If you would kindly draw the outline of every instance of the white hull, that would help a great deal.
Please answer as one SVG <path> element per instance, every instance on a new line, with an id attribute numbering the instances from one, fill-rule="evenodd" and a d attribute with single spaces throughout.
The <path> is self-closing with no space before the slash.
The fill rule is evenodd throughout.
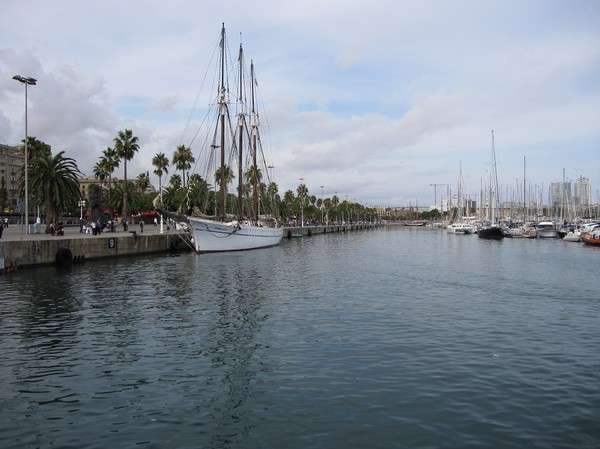
<path id="1" fill-rule="evenodd" d="M 199 253 L 241 251 L 272 247 L 280 244 L 283 236 L 283 228 L 278 228 L 263 226 L 258 226 L 234 222 L 224 223 L 211 220 L 189 217 L 189 223 L 192 229 L 194 242 L 195 251 Z"/>
<path id="2" fill-rule="evenodd" d="M 516 228 L 508 228 L 504 230 L 505 236 L 505 237 L 514 238 L 522 238 L 524 234 L 524 230 L 523 229 L 519 227 L 514 227 Z"/>
<path id="3" fill-rule="evenodd" d="M 558 238 L 558 231 L 552 222 L 539 222 L 537 228 L 537 234 L 539 238 Z"/>
<path id="4" fill-rule="evenodd" d="M 474 234 L 476 230 L 475 227 L 469 224 L 463 223 L 451 223 L 446 229 L 448 234 Z"/>
<path id="5" fill-rule="evenodd" d="M 564 241 L 571 242 L 580 242 L 581 240 L 579 231 L 574 231 L 576 232 L 568 232 L 563 238 Z"/>

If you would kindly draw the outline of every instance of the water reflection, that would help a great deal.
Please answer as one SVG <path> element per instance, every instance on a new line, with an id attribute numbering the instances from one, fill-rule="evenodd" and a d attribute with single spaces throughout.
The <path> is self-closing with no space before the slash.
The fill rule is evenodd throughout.
<path id="1" fill-rule="evenodd" d="M 264 267 L 246 263 L 244 259 L 234 256 L 224 255 L 202 260 L 207 265 L 206 269 L 212 274 L 206 277 L 212 284 L 202 293 L 211 292 L 213 297 L 208 300 L 215 306 L 216 319 L 209 321 L 206 337 L 208 344 L 206 352 L 210 359 L 212 375 L 206 379 L 207 389 L 212 392 L 210 398 L 206 398 L 204 404 L 209 406 L 204 415 L 205 419 L 212 421 L 218 430 L 211 438 L 211 443 L 218 447 L 227 447 L 244 439 L 256 421 L 253 408 L 247 405 L 248 399 L 262 394 L 256 377 L 264 367 L 256 358 L 256 354 L 264 345 L 260 332 L 263 324 L 269 316 L 261 310 L 265 299 L 263 292 L 270 287 L 265 281 Z"/>
<path id="2" fill-rule="evenodd" d="M 239 447 L 415 447 L 458 447 L 467 440 L 471 447 L 491 447 L 512 435 L 520 447 L 591 447 L 592 431 L 582 428 L 581 416 L 593 416 L 597 388 L 598 300 L 588 274 L 576 267 L 593 265 L 600 255 L 575 246 L 558 247 L 562 242 L 505 241 L 498 245 L 485 245 L 478 239 L 410 229 L 295 239 L 272 251 L 228 255 L 160 257 L 91 262 L 61 272 L 53 268 L 27 271 L 0 278 L 0 350 L 4 357 L 0 369 L 0 447 Z M 567 425 L 570 440 L 554 440 L 547 435 Z M 562 414 L 554 413 L 559 402 Z"/>

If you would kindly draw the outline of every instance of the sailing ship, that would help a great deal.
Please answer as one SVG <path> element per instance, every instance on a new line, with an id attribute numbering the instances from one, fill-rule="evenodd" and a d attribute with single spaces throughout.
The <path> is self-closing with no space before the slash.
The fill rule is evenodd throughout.
<path id="1" fill-rule="evenodd" d="M 468 234 L 474 234 L 476 231 L 476 227 L 468 221 L 466 211 L 464 196 L 464 192 L 462 172 L 462 162 L 459 166 L 458 200 L 458 205 L 456 211 L 456 220 L 448 225 L 446 229 L 448 234 L 457 234 L 461 235 Z"/>
<path id="2" fill-rule="evenodd" d="M 204 143 L 205 158 L 207 162 L 206 179 L 214 179 L 214 195 L 216 212 L 214 216 L 190 214 L 183 220 L 191 231 L 194 248 L 197 253 L 205 253 L 252 250 L 280 245 L 283 235 L 283 228 L 276 218 L 271 215 L 261 215 L 259 196 L 259 179 L 263 175 L 257 163 L 264 161 L 259 133 L 259 119 L 255 89 L 257 85 L 253 61 L 250 66 L 249 82 L 245 67 L 243 48 L 240 43 L 238 59 L 239 66 L 238 78 L 235 84 L 238 89 L 235 102 L 230 99 L 226 54 L 227 44 L 224 23 L 220 34 L 216 100 L 213 104 L 216 108 L 216 120 Z M 231 164 L 237 163 L 238 190 L 237 210 L 228 214 L 226 209 L 232 202 L 227 193 L 227 188 L 234 176 Z M 231 124 L 232 103 L 236 104 L 237 125 Z M 243 184 L 244 178 L 250 178 L 250 187 Z M 264 169 L 268 176 L 268 166 Z"/>
<path id="3" fill-rule="evenodd" d="M 478 237 L 485 239 L 493 239 L 498 240 L 504 238 L 504 231 L 496 220 L 495 217 L 495 211 L 499 208 L 497 172 L 496 169 L 496 161 L 494 135 L 493 129 L 492 132 L 492 170 L 490 175 L 490 179 L 488 191 L 488 218 L 486 222 L 478 231 Z"/>

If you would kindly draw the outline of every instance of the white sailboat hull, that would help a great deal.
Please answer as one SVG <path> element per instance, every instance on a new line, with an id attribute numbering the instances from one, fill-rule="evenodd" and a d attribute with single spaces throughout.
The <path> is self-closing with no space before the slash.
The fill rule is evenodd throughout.
<path id="1" fill-rule="evenodd" d="M 469 224 L 465 223 L 453 223 L 447 226 L 447 233 L 450 234 L 474 234 L 476 230 L 475 227 Z"/>
<path id="2" fill-rule="evenodd" d="M 224 223 L 211 220 L 189 217 L 189 224 L 192 229 L 195 251 L 199 253 L 242 251 L 264 248 L 275 246 L 280 244 L 283 236 L 283 228 L 278 228 L 263 226 L 258 226 L 235 222 Z"/>

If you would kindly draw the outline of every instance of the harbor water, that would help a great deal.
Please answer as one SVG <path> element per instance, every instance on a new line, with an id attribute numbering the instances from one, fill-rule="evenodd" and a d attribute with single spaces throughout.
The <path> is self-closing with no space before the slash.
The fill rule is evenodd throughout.
<path id="1" fill-rule="evenodd" d="M 188 253 L 91 262 L 66 268 L 49 267 L 20 271 L 0 277 L 0 447 L 8 448 L 599 448 L 600 444 L 600 293 L 596 275 L 600 260 L 600 249 L 556 240 L 507 239 L 492 242 L 467 235 L 449 235 L 439 229 L 388 227 L 379 229 L 292 239 L 275 248 L 245 253 L 198 255 Z"/>

